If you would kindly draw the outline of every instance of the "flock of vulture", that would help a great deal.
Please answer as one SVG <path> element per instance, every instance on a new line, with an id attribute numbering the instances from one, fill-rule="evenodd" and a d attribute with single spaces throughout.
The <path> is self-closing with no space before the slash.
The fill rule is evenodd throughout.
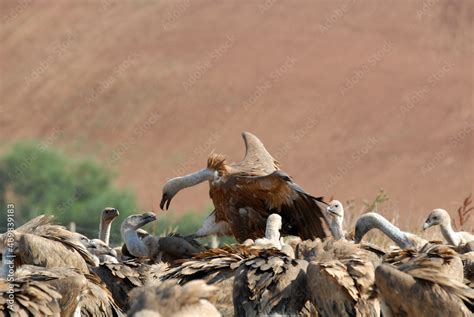
<path id="1" fill-rule="evenodd" d="M 160 207 L 168 209 L 172 198 L 181 190 L 205 181 L 209 182 L 211 198 L 215 208 L 195 234 L 188 236 L 173 234 L 162 237 L 152 235 L 141 228 L 156 219 L 156 214 L 152 212 L 128 216 L 120 226 L 123 245 L 114 249 L 108 245 L 113 220 L 119 215 L 115 208 L 105 208 L 102 212 L 97 240 L 92 239 L 53 223 L 51 217 L 42 215 L 0 236 L 0 250 L 2 254 L 2 276 L 0 280 L 0 316 L 129 316 L 142 317 L 205 316 L 474 316 L 474 236 L 466 232 L 454 232 L 449 215 L 444 209 L 432 210 L 422 228 L 438 225 L 446 242 L 430 242 L 414 234 L 402 231 L 378 213 L 365 213 L 348 232 L 343 231 L 344 207 L 337 199 L 325 204 L 322 198 L 308 194 L 280 169 L 278 162 L 270 155 L 257 137 L 245 131 L 246 156 L 240 163 L 228 164 L 222 155 L 210 154 L 207 167 L 195 173 L 169 180 L 164 187 Z M 235 237 L 238 243 L 216 248 L 207 248 L 196 239 L 210 235 L 227 235 Z M 394 245 L 386 249 L 362 240 L 371 229 L 378 229 L 393 241 Z"/>

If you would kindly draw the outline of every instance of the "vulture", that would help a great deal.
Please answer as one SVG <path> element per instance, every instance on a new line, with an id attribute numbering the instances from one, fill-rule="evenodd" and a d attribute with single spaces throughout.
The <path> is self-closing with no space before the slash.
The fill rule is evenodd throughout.
<path id="1" fill-rule="evenodd" d="M 171 179 L 164 185 L 160 209 L 168 208 L 173 197 L 182 189 L 193 186 L 205 181 L 209 181 L 210 195 L 214 205 L 214 210 L 204 222 L 202 226 L 196 233 L 197 238 L 213 234 L 220 235 L 233 235 L 240 244 L 247 239 L 255 239 L 263 236 L 265 232 L 265 226 L 268 216 L 273 213 L 279 214 L 283 220 L 282 234 L 299 236 L 305 239 L 323 238 L 327 236 L 327 225 L 320 205 L 322 198 L 313 196 L 307 193 L 299 186 L 284 171 L 280 170 L 279 163 L 271 156 L 262 143 L 256 136 L 248 132 L 243 132 L 243 137 L 246 149 L 245 159 L 238 163 L 227 163 L 226 158 L 222 155 L 211 153 L 208 158 L 207 167 L 191 174 Z"/>
<path id="2" fill-rule="evenodd" d="M 442 234 L 449 244 L 454 246 L 458 246 L 469 242 L 474 241 L 474 235 L 467 232 L 455 232 L 451 225 L 451 219 L 448 212 L 443 209 L 434 209 L 429 215 L 427 219 L 423 225 L 423 230 L 425 230 L 432 226 L 439 225 Z"/>
<path id="3" fill-rule="evenodd" d="M 77 312 L 83 316 L 121 316 L 122 312 L 116 305 L 111 295 L 105 286 L 96 275 L 89 270 L 99 264 L 97 257 L 90 253 L 85 245 L 92 243 L 87 238 L 77 233 L 69 231 L 62 226 L 51 224 L 51 217 L 42 215 L 33 219 L 16 229 L 0 236 L 0 248 L 4 258 L 14 258 L 15 269 L 21 269 L 26 265 L 38 266 L 53 271 L 61 268 L 73 270 L 84 277 L 86 281 L 85 291 L 81 294 Z M 60 282 L 56 284 L 57 291 L 62 294 L 69 290 L 65 288 L 70 284 Z M 14 240 L 14 248 L 8 247 L 9 238 Z M 70 303 L 74 296 L 69 296 L 66 302 Z"/>
<path id="4" fill-rule="evenodd" d="M 101 215 L 99 227 L 99 237 L 97 237 L 107 245 L 109 245 L 110 236 L 111 224 L 119 215 L 119 211 L 115 208 L 109 207 L 107 207 L 102 210 Z"/>
<path id="5" fill-rule="evenodd" d="M 354 241 L 359 244 L 365 234 L 374 228 L 379 230 L 387 236 L 398 245 L 402 249 L 410 248 L 419 249 L 428 243 L 428 241 L 412 233 L 402 231 L 381 215 L 374 212 L 370 212 L 359 217 L 356 224 Z"/>
<path id="6" fill-rule="evenodd" d="M 191 259 L 186 259 L 178 260 L 173 263 L 172 267 L 165 271 L 161 277 L 162 281 L 174 280 L 182 286 L 192 281 L 202 279 L 208 284 L 218 287 L 219 291 L 215 297 L 210 300 L 223 316 L 234 316 L 234 309 L 232 299 L 234 279 L 235 272 L 243 260 L 254 257 L 260 253 L 261 249 L 252 248 L 248 246 L 240 245 L 236 244 L 208 250 L 194 255 Z"/>
<path id="7" fill-rule="evenodd" d="M 305 307 L 307 300 L 306 283 L 307 285 L 306 274 L 307 262 L 303 260 L 297 260 L 274 248 L 268 249 L 261 249 L 257 256 L 242 261 L 236 272 L 235 271 L 233 290 L 233 300 L 235 316 L 259 316 L 275 314 L 288 315 L 299 315 Z"/>
<path id="8" fill-rule="evenodd" d="M 111 207 L 107 207 L 102 210 L 100 219 L 98 239 L 83 239 L 84 243 L 88 249 L 91 253 L 98 257 L 100 263 L 109 262 L 117 262 L 117 251 L 109 246 L 111 224 L 119 215 L 119 211 L 116 209 Z"/>
<path id="9" fill-rule="evenodd" d="M 198 280 L 190 282 L 182 286 L 177 284 L 175 280 L 168 280 L 157 286 L 150 286 L 134 289 L 131 294 L 133 304 L 127 315 L 131 317 L 217 317 L 221 316 L 218 310 L 211 304 L 212 298 L 216 296 L 219 290 L 216 286 L 208 285 L 203 280 Z"/>
<path id="10" fill-rule="evenodd" d="M 327 210 L 331 230 L 335 239 L 328 239 L 323 242 L 315 242 L 313 253 L 309 253 L 312 260 L 308 265 L 307 274 L 309 296 L 320 316 L 380 316 L 380 304 L 376 297 L 374 267 L 380 263 L 379 257 L 373 253 L 351 242 L 345 240 L 342 226 L 344 213 L 342 204 L 338 200 L 334 200 L 329 203 Z"/>
<path id="11" fill-rule="evenodd" d="M 13 231 L 0 235 L 0 249 L 4 256 L 10 251 L 15 258 L 15 268 L 27 264 L 50 268 L 61 267 L 74 268 L 83 273 L 89 273 L 89 265 L 94 266 L 98 265 L 98 259 L 88 251 L 86 247 L 82 243 L 85 237 L 77 233 L 69 231 L 62 226 L 50 224 L 52 218 L 44 215 L 41 215 L 31 220 Z M 13 239 L 14 243 L 13 251 L 6 247 L 8 244 L 8 239 Z"/>
<path id="12" fill-rule="evenodd" d="M 156 216 L 152 211 L 147 213 L 132 215 L 127 217 L 123 222 L 121 226 L 121 235 L 126 247 L 127 252 L 135 257 L 148 258 L 153 262 L 171 262 L 178 259 L 189 258 L 194 254 L 206 250 L 200 243 L 191 237 L 182 237 L 176 234 L 171 234 L 165 237 L 157 237 L 150 235 L 146 235 L 141 238 L 137 230 L 148 223 L 156 220 Z"/>
<path id="13" fill-rule="evenodd" d="M 116 303 L 122 311 L 126 311 L 130 308 L 129 295 L 131 290 L 137 287 L 154 284 L 160 281 L 160 277 L 162 273 L 167 267 L 165 263 L 148 264 L 138 259 L 133 259 L 117 263 L 109 262 L 102 263 L 97 267 L 92 268 L 93 272 L 104 282 L 107 288 L 111 293 Z"/>
<path id="14" fill-rule="evenodd" d="M 418 316 L 422 317 L 453 316 L 472 316 L 474 311 L 474 290 L 461 282 L 463 273 L 461 261 L 457 253 L 446 245 L 431 245 L 427 244 L 418 252 L 411 250 L 401 250 L 389 256 L 385 263 L 377 267 L 375 271 L 375 281 L 381 304 L 383 316 Z"/>
<path id="15" fill-rule="evenodd" d="M 92 273 L 93 274 L 85 274 L 87 281 L 87 290 L 85 294 L 81 299 L 80 313 L 81 317 L 120 317 L 124 315 L 116 303 L 112 295 L 105 285 L 98 276 Z"/>
<path id="16" fill-rule="evenodd" d="M 303 313 L 307 303 L 306 282 L 306 274 L 307 262 L 303 260 L 295 260 L 293 251 L 290 256 L 276 247 L 282 248 L 279 229 L 282 228 L 281 217 L 276 214 L 271 214 L 268 218 L 266 228 L 266 236 L 256 240 L 254 249 L 260 250 L 255 256 L 242 260 L 234 276 L 233 295 L 234 312 L 235 316 L 257 316 L 273 314 L 294 315 Z"/>
<path id="17" fill-rule="evenodd" d="M 87 282 L 85 277 L 74 269 L 62 268 L 55 268 L 47 269 L 35 266 L 25 265 L 16 270 L 12 282 L 5 279 L 0 279 L 0 316 L 71 316 L 80 308 L 79 301 L 81 296 L 85 294 Z M 9 294 L 14 294 L 10 299 Z"/>
<path id="18" fill-rule="evenodd" d="M 275 255 L 283 254 L 277 250 L 279 246 L 285 253 L 287 246 L 281 244 L 279 230 L 281 227 L 281 218 L 278 214 L 273 214 L 268 217 L 265 237 L 258 239 L 247 244 L 236 244 L 212 249 L 196 254 L 190 259 L 186 259 L 175 261 L 170 269 L 162 275 L 162 280 L 168 280 L 173 279 L 182 285 L 194 280 L 203 279 L 207 284 L 218 286 L 220 291 L 212 302 L 223 316 L 234 316 L 234 305 L 232 301 L 234 282 L 234 277 L 236 270 L 243 261 L 259 256 L 263 252 L 267 252 L 278 251 Z"/>

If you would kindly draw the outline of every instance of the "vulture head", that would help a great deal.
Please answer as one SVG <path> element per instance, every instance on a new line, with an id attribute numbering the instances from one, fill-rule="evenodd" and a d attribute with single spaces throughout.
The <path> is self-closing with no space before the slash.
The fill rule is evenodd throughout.
<path id="1" fill-rule="evenodd" d="M 271 214 L 267 219 L 267 225 L 266 223 L 267 228 L 271 228 L 273 232 L 274 231 L 278 231 L 281 230 L 282 226 L 282 218 L 279 214 L 273 213 L 275 214 Z"/>
<path id="2" fill-rule="evenodd" d="M 197 172 L 183 176 L 173 178 L 166 182 L 163 188 L 162 198 L 160 203 L 160 207 L 163 211 L 164 208 L 168 209 L 171 201 L 174 196 L 182 189 L 196 185 L 207 180 L 213 180 L 218 177 L 218 172 L 214 169 L 209 167 L 200 170 Z"/>
<path id="3" fill-rule="evenodd" d="M 329 216 L 330 222 L 330 229 L 335 239 L 342 239 L 346 236 L 343 230 L 344 210 L 341 202 L 337 200 L 332 200 L 328 205 L 326 211 Z"/>
<path id="4" fill-rule="evenodd" d="M 331 217 L 338 219 L 338 218 L 343 219 L 344 217 L 344 211 L 343 206 L 341 202 L 337 200 L 332 200 L 329 204 L 326 210 Z"/>
<path id="5" fill-rule="evenodd" d="M 449 215 L 447 211 L 443 209 L 434 209 L 429 215 L 427 219 L 423 225 L 423 230 L 425 230 L 432 226 L 437 225 L 449 225 L 451 221 Z"/>
<path id="6" fill-rule="evenodd" d="M 121 227 L 121 231 L 128 230 L 126 229 L 131 230 L 130 229 L 135 231 L 148 223 L 156 220 L 156 215 L 152 212 L 148 212 L 141 214 L 137 214 L 129 216 L 124 220 Z"/>
<path id="7" fill-rule="evenodd" d="M 119 216 L 119 211 L 115 208 L 109 207 L 107 207 L 103 209 L 102 214 L 102 220 L 105 222 L 111 222 L 116 218 Z"/>

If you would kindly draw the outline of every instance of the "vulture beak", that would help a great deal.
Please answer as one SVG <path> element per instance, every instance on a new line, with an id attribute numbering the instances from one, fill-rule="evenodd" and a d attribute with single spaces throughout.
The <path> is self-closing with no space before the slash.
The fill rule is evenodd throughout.
<path id="1" fill-rule="evenodd" d="M 326 209 L 327 212 L 336 216 L 338 216 L 338 214 L 332 210 L 332 209 L 329 205 Z"/>
<path id="2" fill-rule="evenodd" d="M 427 222 L 426 221 L 423 225 L 422 230 L 423 228 L 423 231 L 429 228 L 430 226 L 431 228 L 431 224 Z"/>
<path id="3" fill-rule="evenodd" d="M 161 200 L 160 204 L 160 208 L 161 210 L 165 210 L 164 208 L 166 203 L 166 210 L 170 209 L 169 208 L 170 203 L 172 199 L 172 197 L 168 199 L 168 197 L 166 193 L 164 193 Z"/>

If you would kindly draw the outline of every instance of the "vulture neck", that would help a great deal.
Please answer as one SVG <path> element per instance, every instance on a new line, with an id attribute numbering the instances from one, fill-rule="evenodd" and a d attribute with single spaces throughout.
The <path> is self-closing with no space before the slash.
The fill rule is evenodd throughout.
<path id="1" fill-rule="evenodd" d="M 103 217 L 102 216 L 100 221 L 99 228 L 99 239 L 103 241 L 105 244 L 109 245 L 110 236 L 111 224 L 112 221 L 103 219 Z"/>
<path id="2" fill-rule="evenodd" d="M 448 222 L 440 225 L 441 229 L 441 232 L 444 238 L 446 239 L 448 243 L 454 246 L 458 246 L 460 244 L 460 240 L 457 233 L 452 228 L 450 220 L 448 220 Z"/>
<path id="3" fill-rule="evenodd" d="M 280 242 L 280 233 L 278 227 L 274 224 L 269 224 L 266 226 L 265 237 L 265 238 L 277 244 L 281 243 Z"/>
<path id="4" fill-rule="evenodd" d="M 365 228 L 364 233 L 365 233 L 374 228 L 378 229 L 386 235 L 393 241 L 402 249 L 412 247 L 412 242 L 411 244 L 406 234 L 393 224 L 382 216 L 376 213 L 369 213 L 364 216 L 364 221 L 363 225 Z"/>
<path id="5" fill-rule="evenodd" d="M 145 244 L 139 237 L 136 230 L 133 228 L 126 228 L 122 230 L 122 237 L 124 241 L 128 251 L 134 256 L 137 257 L 145 257 L 149 256 L 149 250 L 147 246 Z"/>
<path id="6" fill-rule="evenodd" d="M 194 186 L 207 180 L 213 180 L 215 177 L 215 171 L 209 168 L 205 168 L 193 173 L 184 176 L 180 176 L 172 179 L 167 182 L 178 188 L 176 192 L 182 189 Z"/>
<path id="7" fill-rule="evenodd" d="M 343 230 L 343 220 L 339 217 L 333 217 L 331 222 L 330 225 L 330 229 L 334 237 L 334 239 L 339 240 L 346 238 Z"/>

